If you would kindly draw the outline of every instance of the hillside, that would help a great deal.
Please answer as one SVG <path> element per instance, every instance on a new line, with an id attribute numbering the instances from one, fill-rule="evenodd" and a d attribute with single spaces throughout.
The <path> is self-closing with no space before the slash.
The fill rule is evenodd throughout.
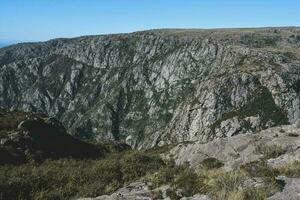
<path id="1" fill-rule="evenodd" d="M 0 111 L 0 165 L 5 164 L 20 164 L 30 162 L 42 162 L 47 159 L 72 158 L 82 159 L 101 158 L 109 151 L 103 146 L 96 146 L 76 139 L 69 135 L 61 123 L 54 118 L 48 117 L 42 114 L 32 113 L 25 113 L 21 111 L 9 111 L 2 109 Z"/>
<path id="2" fill-rule="evenodd" d="M 193 142 L 185 142 L 162 147 L 143 150 L 135 150 L 122 143 L 106 143 L 92 144 L 77 140 L 67 134 L 60 122 L 43 114 L 1 110 L 0 115 L 0 197 L 7 200 L 22 199 L 46 199 L 117 200 L 130 200 L 134 199 L 157 200 L 193 200 L 245 200 L 252 199 L 263 200 L 267 199 L 272 200 L 288 199 L 293 200 L 298 198 L 300 178 L 300 154 L 299 150 L 300 138 L 300 121 L 292 125 L 283 125 L 267 129 L 257 133 L 240 134 L 230 137 L 216 139 L 207 143 L 199 141 Z"/>
<path id="3" fill-rule="evenodd" d="M 42 112 L 59 119 L 71 134 L 82 139 L 109 139 L 125 141 L 133 147 L 148 148 L 153 146 L 186 141 L 209 141 L 215 138 L 225 137 L 248 132 L 256 132 L 277 125 L 293 123 L 300 117 L 300 28 L 288 27 L 286 28 L 236 29 L 201 30 L 193 29 L 189 30 L 171 29 L 154 30 L 123 34 L 90 36 L 68 39 L 56 39 L 45 42 L 19 44 L 0 49 L 0 106 L 9 109 Z"/>
<path id="4" fill-rule="evenodd" d="M 162 29 L 123 34 L 89 36 L 67 39 L 56 39 L 44 42 L 18 44 L 0 49 L 0 199 L 28 199 L 128 200 L 137 199 L 156 200 L 265 200 L 298 199 L 300 179 L 300 28 L 294 27 L 281 28 L 215 29 L 210 30 L 190 29 Z"/>

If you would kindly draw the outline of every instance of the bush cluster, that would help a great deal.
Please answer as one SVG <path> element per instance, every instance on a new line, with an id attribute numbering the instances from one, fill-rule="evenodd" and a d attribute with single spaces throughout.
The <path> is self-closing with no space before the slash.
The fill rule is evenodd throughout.
<path id="1" fill-rule="evenodd" d="M 40 164 L 29 163 L 17 166 L 5 165 L 0 166 L 0 197 L 7 200 L 20 199 L 41 199 L 45 200 L 49 199 L 68 199 L 76 197 L 93 197 L 110 193 L 121 187 L 125 184 L 138 179 L 148 173 L 153 173 L 165 164 L 158 156 L 148 155 L 142 152 L 130 151 L 120 153 L 112 154 L 103 159 L 93 160 L 60 159 L 58 160 L 48 160 Z"/>
<path id="2" fill-rule="evenodd" d="M 38 199 L 49 200 L 70 199 L 82 197 L 94 197 L 105 194 L 109 194 L 128 183 L 138 180 L 142 180 L 149 184 L 152 190 L 164 185 L 168 185 L 171 187 L 166 192 L 171 199 L 179 199 L 183 196 L 191 196 L 195 194 L 206 194 L 217 200 L 244 200 L 249 199 L 262 200 L 273 194 L 279 190 L 281 186 L 276 182 L 275 177 L 279 175 L 285 175 L 291 177 L 299 177 L 300 166 L 299 162 L 291 163 L 276 169 L 269 168 L 266 163 L 266 159 L 247 164 L 238 169 L 231 171 L 227 171 L 221 168 L 223 164 L 219 161 L 213 158 L 206 159 L 199 168 L 195 169 L 190 168 L 188 163 L 177 165 L 172 160 L 168 161 L 164 161 L 158 156 L 166 149 L 157 149 L 155 150 L 147 151 L 125 150 L 120 152 L 116 151 L 109 154 L 104 158 L 93 160 L 60 159 L 56 160 L 47 160 L 41 164 L 33 163 L 29 163 L 15 166 L 9 165 L 0 165 L 0 197 L 7 200 L 14 199 Z M 254 177 L 259 177 L 263 178 L 265 185 L 257 187 L 247 187 L 243 185 L 245 181 Z M 153 196 L 162 196 L 160 191 L 154 190 Z"/>

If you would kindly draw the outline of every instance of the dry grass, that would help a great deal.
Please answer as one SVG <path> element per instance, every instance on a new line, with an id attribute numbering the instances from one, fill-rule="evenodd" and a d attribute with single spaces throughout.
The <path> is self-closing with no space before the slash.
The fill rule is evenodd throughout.
<path id="1" fill-rule="evenodd" d="M 300 161 L 294 161 L 294 162 L 284 165 L 276 169 L 278 170 L 280 175 L 284 175 L 288 177 L 295 177 L 299 178 L 300 176 Z"/>
<path id="2" fill-rule="evenodd" d="M 285 151 L 281 146 L 277 145 L 268 145 L 270 146 L 262 144 L 261 145 L 257 145 L 255 149 L 255 153 L 264 155 L 265 160 L 266 159 L 275 158 L 285 153 Z"/>
<path id="3" fill-rule="evenodd" d="M 218 199 L 228 199 L 228 195 L 233 192 L 238 191 L 243 179 L 247 178 L 247 174 L 244 170 L 239 170 L 227 172 L 221 169 L 218 170 L 210 170 L 206 172 L 205 184 L 207 185 L 207 192 Z"/>
<path id="4" fill-rule="evenodd" d="M 186 165 L 182 166 L 168 165 L 160 169 L 155 175 L 151 174 L 147 175 L 144 180 L 154 183 L 153 188 L 157 187 L 167 184 L 171 185 L 172 190 L 168 192 L 172 195 L 172 199 L 177 199 L 176 195 L 174 196 L 176 190 L 181 189 L 183 195 L 187 196 L 191 196 L 198 193 L 202 194 L 206 194 L 212 197 L 217 200 L 261 200 L 265 199 L 272 194 L 278 190 L 277 184 L 271 177 L 266 177 L 266 183 L 267 187 L 262 186 L 257 188 L 251 187 L 247 187 L 243 186 L 244 181 L 253 177 L 253 176 L 249 174 L 247 170 L 243 169 L 232 171 L 226 171 L 220 168 L 218 169 L 208 169 L 202 168 L 196 171 L 190 168 Z M 266 170 L 265 168 L 262 170 Z"/>

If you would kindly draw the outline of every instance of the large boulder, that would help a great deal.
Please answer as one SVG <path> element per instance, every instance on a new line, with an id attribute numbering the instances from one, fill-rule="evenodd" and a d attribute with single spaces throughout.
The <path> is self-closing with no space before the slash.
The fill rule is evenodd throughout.
<path id="1" fill-rule="evenodd" d="M 288 178 L 284 176 L 280 176 L 282 177 L 277 177 L 278 182 L 279 181 L 282 181 L 285 185 L 284 184 L 284 189 L 280 192 L 279 192 L 268 198 L 268 200 L 299 200 L 300 198 L 300 178 Z"/>

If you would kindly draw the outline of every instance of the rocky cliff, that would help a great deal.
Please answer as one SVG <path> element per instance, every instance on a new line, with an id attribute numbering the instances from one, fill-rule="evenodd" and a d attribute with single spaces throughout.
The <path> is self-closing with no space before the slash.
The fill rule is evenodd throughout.
<path id="1" fill-rule="evenodd" d="M 0 106 L 5 108 L 38 111 L 44 112 L 61 120 L 68 130 L 76 136 L 82 138 L 125 140 L 134 147 L 147 147 L 168 143 L 197 140 L 206 141 L 221 137 L 233 136 L 240 133 L 255 132 L 272 126 L 293 123 L 300 117 L 300 28 L 284 28 L 238 29 L 203 30 L 155 30 L 125 34 L 90 36 L 68 39 L 56 39 L 45 42 L 20 44 L 0 49 Z"/>

